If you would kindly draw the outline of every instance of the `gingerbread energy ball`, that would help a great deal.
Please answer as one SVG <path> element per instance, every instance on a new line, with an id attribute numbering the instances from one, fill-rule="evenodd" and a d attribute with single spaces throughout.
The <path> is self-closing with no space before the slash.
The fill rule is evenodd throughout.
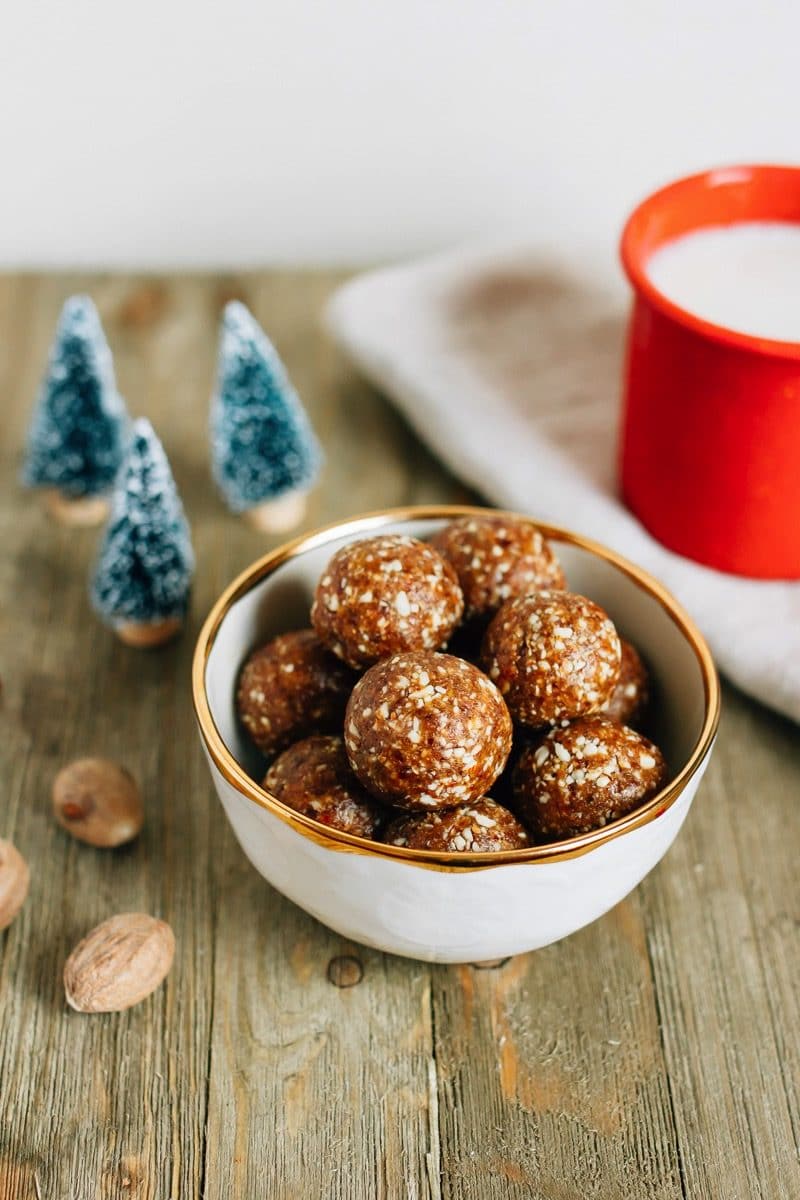
<path id="1" fill-rule="evenodd" d="M 264 780 L 264 787 L 289 807 L 328 826 L 366 838 L 374 838 L 384 819 L 383 809 L 363 790 L 350 767 L 341 737 L 317 735 L 304 739 L 283 752 L 271 766 Z"/>
<path id="2" fill-rule="evenodd" d="M 315 732 L 335 731 L 341 728 L 345 707 L 356 676 L 326 650 L 311 629 L 283 634 L 252 652 L 241 670 L 237 692 L 237 710 L 242 723 L 255 744 L 265 755 L 271 756 L 298 739 Z"/>
<path id="3" fill-rule="evenodd" d="M 602 709 L 603 714 L 624 724 L 634 725 L 640 720 L 649 700 L 649 678 L 647 670 L 638 652 L 630 642 L 621 638 L 621 662 L 618 680 L 610 699 Z"/>
<path id="4" fill-rule="evenodd" d="M 612 622 L 601 608 L 586 598 L 570 592 L 543 592 L 508 600 L 494 618 L 486 633 L 482 649 L 482 665 L 503 695 L 514 718 L 525 726 L 535 728 L 598 711 L 610 698 L 619 676 L 621 649 L 619 638 Z"/>
<path id="5" fill-rule="evenodd" d="M 449 655 L 420 651 L 397 655 L 373 666 L 356 685 L 347 707 L 345 723 L 345 741 L 351 766 L 365 787 L 379 799 L 407 810 L 443 809 L 474 801 L 484 796 L 503 769 L 511 747 L 512 725 L 510 715 L 497 689 L 483 673 L 469 663 Z"/>
<path id="6" fill-rule="evenodd" d="M 336 552 L 318 584 L 311 614 L 312 623 L 322 641 L 351 666 L 364 667 L 398 652 L 439 648 L 445 644 L 462 616 L 463 598 L 453 568 L 433 548 L 413 538 L 400 535 L 386 535 L 350 543 Z"/>
<path id="7" fill-rule="evenodd" d="M 487 852 L 520 849 L 529 845 L 530 840 L 524 828 L 509 810 L 487 797 L 447 811 L 435 811 L 404 816 L 394 821 L 386 830 L 383 839 L 386 843 L 415 849 L 451 852 Z"/>
<path id="8" fill-rule="evenodd" d="M 555 841 L 599 828 L 633 810 L 662 786 L 666 777 L 666 766 L 660 750 L 642 735 L 602 715 L 578 719 L 565 728 L 554 728 L 538 746 L 524 751 L 515 771 L 514 788 L 516 811 L 538 842 Z"/>
<path id="9" fill-rule="evenodd" d="M 560 589 L 566 585 L 563 572 L 550 546 L 539 529 L 532 522 L 517 518 L 496 516 L 463 517 L 448 524 L 432 538 L 431 543 L 454 566 L 464 597 L 464 621 L 488 621 L 508 598 L 540 590 Z"/>

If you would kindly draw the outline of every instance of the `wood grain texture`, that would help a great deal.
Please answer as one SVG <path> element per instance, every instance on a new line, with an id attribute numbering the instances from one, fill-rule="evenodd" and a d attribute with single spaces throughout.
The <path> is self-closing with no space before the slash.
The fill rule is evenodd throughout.
<path id="1" fill-rule="evenodd" d="M 666 1071 L 661 1051 L 643 919 L 636 897 L 620 904 L 608 918 L 562 943 L 513 960 L 494 971 L 477 971 L 470 967 L 435 971 L 434 1020 L 438 1036 L 437 1063 L 442 1091 L 443 1153 L 448 1197 L 475 1198 L 496 1192 L 511 1197 L 583 1197 L 620 1195 L 630 1200 L 653 1196 L 681 1197 Z"/>
<path id="2" fill-rule="evenodd" d="M 307 526 L 385 505 L 470 498 L 419 444 L 400 418 L 345 365 L 318 328 L 320 307 L 341 274 L 287 272 L 225 277 L 0 277 L 0 773 L 0 836 L 12 838 L 31 865 L 31 895 L 16 923 L 0 939 L 0 1200 L 187 1200 L 192 1197 L 500 1199 L 583 1200 L 772 1200 L 800 1196 L 800 976 L 798 888 L 800 750 L 798 730 L 728 690 L 718 750 L 681 838 L 643 886 L 605 918 L 562 944 L 494 967 L 432 968 L 347 944 L 269 888 L 243 858 L 216 803 L 195 733 L 188 694 L 192 643 L 205 612 L 228 579 L 274 542 L 226 514 L 209 480 L 206 426 L 219 309 L 232 296 L 243 298 L 271 333 L 310 409 L 329 456 L 322 485 L 312 496 Z M 153 419 L 170 456 L 193 528 L 199 571 L 187 630 L 179 642 L 148 654 L 125 648 L 95 622 L 87 606 L 86 581 L 98 534 L 54 526 L 15 482 L 24 430 L 61 301 L 75 290 L 88 290 L 99 305 L 128 407 Z M 129 1013 L 89 1018 L 66 1010 L 60 979 L 65 955 L 82 934 L 111 912 L 137 908 L 166 918 L 177 933 L 177 960 L 165 987 Z M 119 758 L 138 776 L 146 801 L 143 836 L 119 851 L 97 851 L 70 840 L 50 819 L 49 788 L 59 766 L 82 753 Z"/>

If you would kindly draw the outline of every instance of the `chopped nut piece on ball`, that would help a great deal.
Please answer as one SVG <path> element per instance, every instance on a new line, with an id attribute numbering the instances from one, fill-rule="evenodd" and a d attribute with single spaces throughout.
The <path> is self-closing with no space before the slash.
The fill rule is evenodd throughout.
<path id="1" fill-rule="evenodd" d="M 392 822 L 385 832 L 383 839 L 386 843 L 415 849 L 451 852 L 486 852 L 519 849 L 530 845 L 530 840 L 524 828 L 511 812 L 487 796 L 469 804 L 445 811 L 437 811 L 403 816 Z"/>
<path id="2" fill-rule="evenodd" d="M 599 828 L 635 809 L 662 786 L 666 778 L 665 762 L 659 748 L 641 735 L 601 714 L 576 720 L 566 727 L 551 730 L 539 745 L 525 750 L 516 768 L 514 780 L 515 809 L 537 842 L 556 841 Z"/>
<path id="3" fill-rule="evenodd" d="M 338 732 L 341 728 L 346 704 L 356 677 L 323 646 L 311 629 L 281 634 L 252 652 L 242 666 L 237 691 L 237 709 L 241 722 L 256 745 L 265 755 L 271 756 L 302 737 L 315 732 Z"/>
<path id="4" fill-rule="evenodd" d="M 333 556 L 318 584 L 311 614 L 312 623 L 321 640 L 344 661 L 360 669 L 399 652 L 440 648 L 445 644 L 460 620 L 463 609 L 463 598 L 452 566 L 431 546 L 404 535 L 386 535 L 346 544 Z"/>
<path id="5" fill-rule="evenodd" d="M 560 589 L 565 586 L 564 574 L 548 542 L 534 523 L 520 518 L 488 515 L 460 518 L 448 524 L 431 539 L 431 544 L 453 565 L 464 596 L 464 622 L 488 621 L 507 599 L 540 590 Z"/>
<path id="6" fill-rule="evenodd" d="M 358 682 L 348 704 L 345 721 L 345 741 L 351 766 L 366 789 L 385 802 L 411 811 L 452 807 L 483 797 L 503 769 L 511 747 L 512 722 L 499 691 L 480 670 L 461 659 L 427 650 L 396 655 L 373 666 Z"/>
<path id="7" fill-rule="evenodd" d="M 315 735 L 298 742 L 285 751 L 274 761 L 266 775 L 263 786 L 277 798 L 294 810 L 333 828 L 365 838 L 374 838 L 385 819 L 384 810 L 363 790 L 350 767 L 341 737 Z"/>
<path id="8" fill-rule="evenodd" d="M 586 598 L 572 593 L 545 591 L 508 600 L 495 616 L 486 633 L 481 652 L 482 665 L 504 697 L 514 719 L 532 729 L 598 711 L 611 697 L 619 674 L 621 651 L 619 638 L 611 620 L 599 606 Z"/>

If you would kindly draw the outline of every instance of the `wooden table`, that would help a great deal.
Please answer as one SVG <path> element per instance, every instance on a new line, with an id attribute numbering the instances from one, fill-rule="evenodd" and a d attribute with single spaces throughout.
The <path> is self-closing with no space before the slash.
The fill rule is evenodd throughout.
<path id="1" fill-rule="evenodd" d="M 466 493 L 424 450 L 384 400 L 356 378 L 319 331 L 320 306 L 341 275 L 275 273 L 226 278 L 8 277 L 0 279 L 0 672 L 2 676 L 0 836 L 12 837 L 31 865 L 31 894 L 20 918 L 0 940 L 0 1200 L 360 1199 L 529 1197 L 565 1200 L 800 1197 L 800 980 L 798 976 L 800 777 L 797 728 L 727 689 L 718 749 L 686 827 L 662 865 L 610 915 L 564 942 L 492 969 L 431 967 L 349 945 L 271 890 L 242 857 L 216 800 L 195 732 L 189 693 L 190 658 L 200 622 L 224 583 L 270 544 L 224 511 L 209 480 L 206 426 L 219 308 L 232 295 L 244 298 L 274 337 L 328 447 L 329 467 L 308 516 L 311 525 L 377 506 L 464 499 Z M 189 626 L 176 645 L 150 654 L 124 648 L 91 616 L 85 591 L 97 533 L 58 529 L 15 484 L 20 445 L 60 303 L 75 290 L 88 290 L 99 304 L 130 410 L 150 416 L 166 444 L 193 528 L 199 568 Z M 64 956 L 87 929 L 108 914 L 141 909 L 166 917 L 178 936 L 177 960 L 165 988 L 127 1014 L 87 1017 L 67 1010 L 60 981 Z M 49 816 L 51 780 L 61 764 L 88 752 L 120 759 L 141 779 L 148 821 L 137 843 L 117 852 L 94 851 L 69 839 Z M 356 957 L 364 973 L 356 986 L 336 986 L 352 978 L 336 961 Z"/>

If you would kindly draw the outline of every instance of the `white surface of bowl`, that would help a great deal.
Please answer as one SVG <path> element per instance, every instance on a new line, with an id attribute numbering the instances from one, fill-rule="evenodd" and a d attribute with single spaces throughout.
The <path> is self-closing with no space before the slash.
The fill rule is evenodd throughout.
<path id="1" fill-rule="evenodd" d="M 709 758 L 718 721 L 719 687 L 709 652 L 689 618 L 655 581 L 611 552 L 575 535 L 543 525 L 564 567 L 571 590 L 588 595 L 607 610 L 622 633 L 641 650 L 655 679 L 654 738 L 666 753 L 671 783 L 639 810 L 593 833 L 550 845 L 487 855 L 438 854 L 376 844 L 327 828 L 287 808 L 257 785 L 264 766 L 237 722 L 234 697 L 239 668 L 252 647 L 283 631 L 306 626 L 314 587 L 331 555 L 344 543 L 380 532 L 401 532 L 425 539 L 452 517 L 484 510 L 439 508 L 374 514 L 305 536 L 256 563 L 221 596 L 199 637 L 192 682 L 201 735 L 219 797 L 246 856 L 270 883 L 305 910 L 349 939 L 402 955 L 438 962 L 462 962 L 504 957 L 541 947 L 570 934 L 605 913 L 639 883 L 670 847 L 688 811 Z"/>

